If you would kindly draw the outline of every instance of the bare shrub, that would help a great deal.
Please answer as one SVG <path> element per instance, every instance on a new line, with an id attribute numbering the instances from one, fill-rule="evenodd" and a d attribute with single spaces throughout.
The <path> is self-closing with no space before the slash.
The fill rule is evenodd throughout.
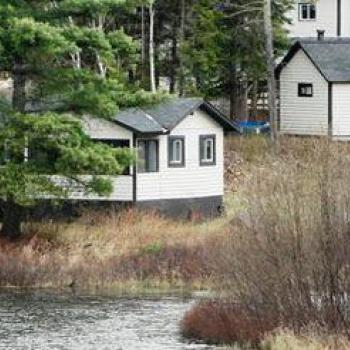
<path id="1" fill-rule="evenodd" d="M 182 333 L 185 337 L 204 340 L 206 343 L 223 344 L 227 344 L 236 343 L 244 345 L 248 343 L 252 346 L 257 346 L 263 339 L 266 334 L 274 330 L 277 326 L 276 318 L 271 315 L 264 314 L 263 317 L 251 309 L 243 308 L 239 304 L 211 301 L 207 301 L 198 304 L 187 313 L 182 321 L 181 326 Z"/>
<path id="2" fill-rule="evenodd" d="M 227 289 L 234 301 L 247 308 L 253 308 L 267 314 L 272 312 L 277 314 L 279 323 L 297 330 L 315 322 L 333 332 L 344 331 L 349 333 L 350 263 L 350 148 L 348 144 L 331 142 L 326 139 L 283 138 L 278 151 L 265 153 L 264 163 L 259 165 L 238 195 L 242 197 L 245 209 L 232 221 L 231 234 L 224 242 L 221 253 L 217 258 L 218 288 L 227 295 Z"/>

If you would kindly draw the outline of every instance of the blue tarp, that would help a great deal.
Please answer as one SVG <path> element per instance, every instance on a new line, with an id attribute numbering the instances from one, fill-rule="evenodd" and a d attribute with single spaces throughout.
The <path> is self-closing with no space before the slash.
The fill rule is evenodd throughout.
<path id="1" fill-rule="evenodd" d="M 270 130 L 270 125 L 268 122 L 260 121 L 241 121 L 237 123 L 241 133 L 243 134 L 248 133 L 255 133 L 257 134 L 267 132 Z"/>

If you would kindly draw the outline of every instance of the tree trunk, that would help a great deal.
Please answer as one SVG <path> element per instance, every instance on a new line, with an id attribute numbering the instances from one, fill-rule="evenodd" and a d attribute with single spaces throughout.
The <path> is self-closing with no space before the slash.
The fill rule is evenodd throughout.
<path id="1" fill-rule="evenodd" d="M 15 110 L 21 113 L 25 113 L 26 95 L 26 74 L 24 65 L 22 64 L 20 60 L 19 60 L 15 63 L 13 71 L 13 88 L 12 105 L 14 109 Z"/>
<path id="2" fill-rule="evenodd" d="M 15 203 L 12 198 L 7 198 L 2 205 L 2 226 L 0 232 L 0 236 L 1 236 L 13 239 L 19 237 L 21 234 L 21 224 L 23 217 L 23 213 L 22 208 Z M 22 59 L 17 59 L 14 64 L 12 77 L 13 79 L 13 84 L 12 105 L 14 110 L 21 113 L 25 113 L 26 99 L 26 82 L 27 76 L 26 67 L 21 60 Z"/>
<path id="3" fill-rule="evenodd" d="M 15 239 L 21 236 L 22 232 L 21 228 L 21 224 L 23 219 L 23 209 L 12 200 L 8 198 L 4 203 L 2 207 L 3 208 L 3 212 L 2 227 L 0 232 L 0 236 L 4 237 L 8 239 Z"/>
<path id="4" fill-rule="evenodd" d="M 256 79 L 254 79 L 252 89 L 251 98 L 251 102 L 250 115 L 252 119 L 253 120 L 257 120 L 258 112 L 258 80 Z"/>
<path id="5" fill-rule="evenodd" d="M 175 93 L 176 83 L 176 73 L 177 53 L 177 41 L 176 36 L 175 34 L 172 40 L 172 45 L 171 52 L 172 60 L 170 70 L 170 81 L 169 92 L 170 94 L 174 94 Z"/>
<path id="6" fill-rule="evenodd" d="M 141 80 L 143 84 L 145 81 L 146 73 L 146 41 L 145 22 L 145 9 L 144 5 L 142 5 L 141 10 L 141 40 L 142 44 L 141 51 L 141 62 L 142 60 L 141 69 Z"/>
<path id="7" fill-rule="evenodd" d="M 271 130 L 271 141 L 273 142 L 277 141 L 277 116 L 276 93 L 275 66 L 274 53 L 273 35 L 272 16 L 272 5 L 271 0 L 264 0 L 264 26 L 266 41 L 266 48 L 267 68 L 268 74 L 267 78 L 268 82 L 269 107 L 269 111 Z"/>
<path id="8" fill-rule="evenodd" d="M 150 71 L 150 84 L 151 92 L 154 93 L 156 92 L 155 71 L 155 67 L 154 46 L 154 12 L 153 1 L 151 1 L 149 7 L 149 17 L 150 21 L 149 38 L 149 51 Z"/>
<path id="9" fill-rule="evenodd" d="M 185 0 L 181 0 L 181 15 L 180 36 L 180 45 L 182 46 L 184 42 L 185 38 L 185 33 L 186 13 Z M 185 69 L 183 59 L 181 52 L 180 52 L 179 83 L 179 95 L 182 96 L 184 95 L 185 75 Z"/>

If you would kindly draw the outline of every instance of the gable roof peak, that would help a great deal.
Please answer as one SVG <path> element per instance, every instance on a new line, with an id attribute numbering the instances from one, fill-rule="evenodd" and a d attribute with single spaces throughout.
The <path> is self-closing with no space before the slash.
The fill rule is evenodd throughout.
<path id="1" fill-rule="evenodd" d="M 300 39 L 295 42 L 287 54 L 277 68 L 276 73 L 278 77 L 283 69 L 293 58 L 298 51 L 302 50 L 319 71 L 322 76 L 329 82 L 339 83 L 350 82 L 350 38 L 326 38 L 323 40 L 318 40 L 314 38 L 306 38 L 304 39 Z"/>

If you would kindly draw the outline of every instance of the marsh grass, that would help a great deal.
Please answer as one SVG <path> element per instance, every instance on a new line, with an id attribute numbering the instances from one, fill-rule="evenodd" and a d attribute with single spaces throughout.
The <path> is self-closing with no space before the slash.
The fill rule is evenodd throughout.
<path id="1" fill-rule="evenodd" d="M 217 291 L 222 295 L 217 304 L 220 311 L 220 304 L 235 303 L 248 315 L 252 312 L 258 320 L 269 320 L 272 313 L 278 322 L 276 326 L 287 328 L 298 334 L 312 325 L 319 327 L 324 334 L 350 337 L 350 310 L 349 306 L 350 282 L 350 149 L 349 143 L 333 142 L 325 138 L 282 137 L 277 148 L 266 147 L 268 140 L 254 137 L 243 140 L 230 139 L 230 147 L 236 149 L 245 163 L 244 167 L 246 174 L 235 194 L 239 199 L 241 209 L 232 219 L 230 226 L 230 234 L 224 237 L 221 248 L 214 265 Z M 245 328 L 246 322 L 237 313 L 237 318 L 232 317 L 232 323 L 242 324 L 232 329 L 231 342 L 245 343 L 247 336 L 233 330 Z M 205 327 L 207 334 L 196 331 L 203 337 L 208 336 L 217 322 L 213 321 L 212 329 L 207 316 Z M 227 334 L 221 334 L 222 342 L 227 342 Z M 214 337 L 216 343 L 220 337 L 217 333 Z M 255 342 L 257 338 L 252 335 L 251 342 Z"/>

